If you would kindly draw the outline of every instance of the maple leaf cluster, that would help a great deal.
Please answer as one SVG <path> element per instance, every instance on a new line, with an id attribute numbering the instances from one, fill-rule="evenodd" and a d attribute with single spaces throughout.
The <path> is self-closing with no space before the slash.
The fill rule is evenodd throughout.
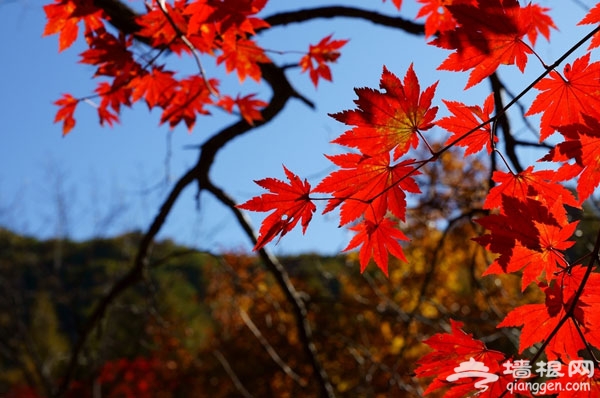
<path id="1" fill-rule="evenodd" d="M 107 29 L 105 24 L 112 19 L 91 0 L 55 0 L 55 3 L 44 6 L 47 19 L 44 35 L 59 34 L 59 50 L 63 51 L 74 43 L 79 33 L 79 25 L 83 23 L 85 30 L 83 35 L 89 48 L 80 54 L 82 63 L 97 67 L 93 77 L 106 79 L 99 83 L 93 96 L 77 98 L 67 93 L 54 103 L 59 107 L 54 122 L 63 122 L 63 134 L 68 134 L 75 125 L 74 113 L 79 102 L 99 99 L 96 105 L 100 125 L 118 122 L 122 106 L 130 107 L 137 101 L 144 100 L 149 109 L 158 108 L 162 110 L 160 122 L 173 128 L 183 122 L 191 132 L 199 115 L 210 115 L 210 107 L 218 107 L 230 113 L 236 109 L 244 120 L 251 125 L 263 119 L 261 111 L 268 103 L 252 94 L 231 96 L 219 93 L 219 80 L 206 76 L 199 56 L 213 57 L 218 65 L 222 65 L 227 73 L 235 72 L 242 83 L 248 78 L 258 82 L 262 79 L 261 64 L 273 62 L 255 39 L 257 31 L 268 28 L 269 24 L 256 15 L 266 6 L 266 0 L 177 0 L 173 3 L 153 1 L 146 11 L 135 18 L 136 29 L 116 36 Z M 316 45 L 309 45 L 309 51 L 298 61 L 303 71 L 308 71 L 315 86 L 321 78 L 331 81 L 331 73 L 328 64 L 336 61 L 340 55 L 339 50 L 348 40 L 332 40 L 330 35 Z M 170 52 L 195 58 L 200 73 L 180 77 L 164 63 L 157 62 L 160 56 Z M 148 45 L 156 54 L 136 54 L 135 41 Z"/>
<path id="2" fill-rule="evenodd" d="M 598 275 L 580 261 L 572 261 L 566 256 L 579 222 L 571 220 L 567 208 L 579 208 L 600 183 L 600 102 L 600 71 L 598 62 L 591 62 L 589 52 L 559 72 L 544 65 L 546 71 L 531 88 L 539 92 L 525 116 L 541 113 L 540 143 L 559 132 L 562 138 L 539 162 L 553 162 L 557 167 L 545 171 L 531 167 L 514 173 L 505 160 L 507 171 L 495 170 L 491 179 L 494 185 L 488 194 L 482 209 L 490 214 L 475 220 L 487 232 L 473 239 L 496 256 L 483 275 L 514 273 L 520 275 L 523 290 L 534 283 L 546 296 L 545 303 L 522 306 L 510 312 L 497 327 L 523 327 L 518 354 L 538 343 L 544 342 L 543 350 L 549 360 L 569 361 L 582 358 L 582 351 L 600 347 L 597 325 L 600 319 L 590 308 L 598 301 Z M 450 115 L 435 121 L 438 109 L 433 103 L 437 83 L 422 90 L 412 64 L 402 80 L 384 67 L 378 89 L 356 88 L 356 108 L 330 115 L 351 128 L 331 142 L 347 148 L 348 153 L 326 157 L 338 168 L 312 188 L 306 180 L 298 190 L 299 177 L 286 171 L 292 185 L 269 186 L 278 190 L 277 207 L 265 207 L 266 196 L 258 204 L 254 198 L 242 205 L 245 209 L 258 211 L 275 210 L 264 222 L 256 248 L 261 248 L 278 234 L 286 234 L 303 209 L 303 232 L 314 211 L 313 201 L 326 200 L 323 214 L 338 208 L 341 226 L 349 225 L 355 234 L 345 250 L 359 249 L 360 268 L 363 272 L 371 260 L 387 275 L 389 255 L 406 260 L 400 242 L 408 239 L 400 227 L 406 216 L 407 193 L 418 194 L 420 190 L 414 178 L 424 164 L 436 161 L 442 153 L 454 146 L 463 147 L 465 156 L 480 154 L 485 149 L 488 155 L 498 153 L 495 123 L 507 109 L 498 109 L 491 94 L 479 105 L 470 106 L 456 101 L 443 100 Z M 514 65 L 523 73 L 539 34 L 549 40 L 551 29 L 556 28 L 546 9 L 532 3 L 522 6 L 515 0 L 465 1 L 419 0 L 423 5 L 418 15 L 426 18 L 425 31 L 427 36 L 436 36 L 429 44 L 453 51 L 438 69 L 470 72 L 465 90 L 479 83 L 503 65 Z M 473 358 L 486 363 L 492 373 L 501 374 L 502 363 L 513 358 L 486 348 L 484 344 L 463 332 L 459 323 L 452 322 L 452 333 L 432 336 L 427 342 L 434 351 L 422 359 L 416 372 L 419 377 L 435 377 L 427 392 L 448 386 L 447 397 L 462 396 L 473 391 L 472 381 L 449 384 L 446 378 L 463 362 Z M 424 134 L 434 127 L 450 133 L 441 150 L 427 142 Z M 500 375 L 483 396 L 498 397 L 513 379 Z M 600 22 L 600 4 L 582 20 L 582 24 Z M 418 160 L 412 154 L 422 144 L 431 153 L 429 158 Z M 576 196 L 562 184 L 576 180 Z M 600 45 L 596 34 L 590 47 Z"/>

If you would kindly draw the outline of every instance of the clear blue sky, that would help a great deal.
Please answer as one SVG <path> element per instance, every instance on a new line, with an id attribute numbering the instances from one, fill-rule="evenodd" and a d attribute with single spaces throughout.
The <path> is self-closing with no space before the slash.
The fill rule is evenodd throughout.
<path id="1" fill-rule="evenodd" d="M 4 59 L 0 66 L 0 114 L 3 118 L 0 140 L 0 225 L 31 235 L 47 237 L 57 234 L 80 240 L 95 235 L 107 236 L 133 229 L 146 229 L 172 184 L 196 159 L 198 153 L 183 147 L 200 143 L 220 128 L 235 119 L 218 111 L 211 117 L 200 117 L 191 135 L 182 127 L 170 132 L 167 126 L 158 126 L 159 113 L 149 113 L 144 103 L 123 111 L 119 126 L 100 128 L 94 108 L 81 104 L 76 112 L 77 126 L 67 137 L 61 137 L 61 126 L 52 123 L 57 108 L 51 103 L 67 92 L 77 97 L 89 94 L 95 86 L 92 67 L 78 64 L 78 55 L 84 48 L 81 42 L 62 53 L 58 53 L 57 36 L 42 38 L 44 23 L 43 0 L 0 0 L 0 52 Z M 326 115 L 353 107 L 353 87 L 377 87 L 383 64 L 401 78 L 412 61 L 423 88 L 440 79 L 435 100 L 439 106 L 443 97 L 473 105 L 482 101 L 490 90 L 486 82 L 467 92 L 462 92 L 467 76 L 434 70 L 448 53 L 422 45 L 422 39 L 354 20 L 327 20 L 275 29 L 258 40 L 264 47 L 275 50 L 304 50 L 328 34 L 350 40 L 337 64 L 332 67 L 334 83 L 321 82 L 316 91 L 307 77 L 292 70 L 289 75 L 295 87 L 318 105 L 313 111 L 297 101 L 291 102 L 274 122 L 237 140 L 222 151 L 213 168 L 212 178 L 240 202 L 262 192 L 251 180 L 269 177 L 283 178 L 282 164 L 315 183 L 331 169 L 323 154 L 338 153 L 340 149 L 328 143 L 344 131 L 344 127 Z M 220 250 L 249 250 L 251 246 L 228 211 L 204 194 L 197 210 L 193 188 L 185 192 L 160 235 L 201 249 Z M 270 245 L 276 253 L 294 253 L 312 251 L 334 254 L 346 246 L 349 236 L 347 231 L 338 228 L 334 215 L 321 216 L 317 214 L 304 237 L 298 232 L 289 233 L 277 246 Z M 540 46 L 540 54 L 550 63 L 591 27 L 574 28 L 573 24 L 582 18 L 586 12 L 570 0 L 538 2 L 544 6 L 557 8 L 552 14 L 562 32 L 553 31 L 553 47 Z M 326 4 L 322 1 L 271 0 L 262 17 L 277 11 Z M 367 4 L 367 8 L 392 15 L 398 14 L 390 2 L 371 0 L 352 4 Z M 520 75 L 503 67 L 501 74 L 516 93 L 526 84 Z M 217 75 L 223 80 L 222 90 L 234 95 L 237 91 L 237 77 Z M 413 18 L 417 9 L 414 1 L 406 0 L 400 15 Z M 525 76 L 536 76 L 542 70 L 532 57 Z M 262 87 L 251 85 L 238 89 L 245 93 L 258 92 L 268 98 Z M 264 215 L 253 213 L 252 220 L 257 228 Z M 211 59 L 206 58 L 207 70 L 212 71 Z M 596 1 L 579 1 L 591 7 Z M 275 62 L 285 59 L 273 54 Z"/>

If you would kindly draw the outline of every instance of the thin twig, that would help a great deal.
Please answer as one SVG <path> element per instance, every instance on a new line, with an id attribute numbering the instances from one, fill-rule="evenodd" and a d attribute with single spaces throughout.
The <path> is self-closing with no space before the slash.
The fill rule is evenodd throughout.
<path id="1" fill-rule="evenodd" d="M 276 364 L 293 380 L 299 385 L 303 388 L 307 386 L 306 381 L 301 378 L 278 354 L 268 341 L 262 334 L 258 328 L 244 310 L 240 308 L 239 311 L 240 316 L 246 325 L 259 341 Z"/>
<path id="2" fill-rule="evenodd" d="M 243 397 L 248 398 L 253 398 L 253 396 L 249 393 L 235 373 L 227 360 L 219 350 L 213 350 L 213 355 L 215 356 L 222 366 L 234 384 L 237 390 L 241 393 Z"/>

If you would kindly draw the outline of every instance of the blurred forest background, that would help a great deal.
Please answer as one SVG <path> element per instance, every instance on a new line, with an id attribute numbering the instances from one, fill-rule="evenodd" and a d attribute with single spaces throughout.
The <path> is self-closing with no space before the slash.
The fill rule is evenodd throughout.
<path id="1" fill-rule="evenodd" d="M 412 374 L 419 358 L 428 351 L 423 342 L 431 334 L 449 329 L 449 318 L 465 322 L 465 330 L 484 338 L 488 347 L 514 354 L 516 331 L 493 327 L 510 309 L 522 303 L 538 301 L 544 297 L 534 284 L 520 294 L 520 279 L 515 275 L 479 277 L 489 262 L 480 246 L 463 237 L 476 235 L 478 226 L 470 219 L 476 216 L 486 189 L 478 181 L 486 171 L 482 164 L 463 162 L 449 153 L 419 176 L 425 191 L 409 218 L 412 240 L 406 248 L 409 266 L 392 262 L 389 280 L 374 266 L 361 276 L 355 254 L 326 257 L 308 254 L 280 259 L 307 308 L 307 319 L 313 327 L 312 342 L 338 396 L 421 396 L 427 380 L 416 380 Z M 83 350 L 66 397 L 144 397 L 313 396 L 318 394 L 289 300 L 258 257 L 245 253 L 219 254 L 188 249 L 165 239 L 154 246 L 142 281 L 115 301 Z M 0 240 L 0 397 L 39 397 L 49 395 L 66 367 L 78 333 L 96 302 L 127 272 L 143 234 L 137 232 L 79 242 L 63 239 L 40 240 L 1 229 Z M 583 220 L 576 234 L 585 238 L 600 226 L 596 219 Z M 584 238 L 570 252 L 573 258 L 587 251 Z"/>

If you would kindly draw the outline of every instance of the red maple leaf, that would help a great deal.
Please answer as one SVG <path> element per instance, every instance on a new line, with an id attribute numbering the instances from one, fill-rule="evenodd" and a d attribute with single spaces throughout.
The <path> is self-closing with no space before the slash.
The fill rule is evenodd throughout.
<path id="1" fill-rule="evenodd" d="M 354 101 L 359 109 L 346 111 L 330 115 L 337 120 L 348 125 L 355 127 L 331 142 L 358 149 L 364 154 L 373 156 L 394 150 L 394 161 L 409 151 L 411 147 L 416 147 L 419 141 L 418 132 L 430 129 L 433 125 L 433 121 L 437 112 L 437 107 L 430 107 L 436 88 L 437 82 L 421 93 L 419 83 L 411 63 L 403 82 L 384 67 L 380 82 L 381 91 L 368 88 L 360 88 L 354 89 L 359 98 Z"/>
<path id="2" fill-rule="evenodd" d="M 577 191 L 580 203 L 582 203 L 593 193 L 595 188 L 600 184 L 600 175 L 597 171 L 600 166 L 600 122 L 594 117 L 583 114 L 583 123 L 576 123 L 559 127 L 558 130 L 566 140 L 560 143 L 545 156 L 541 160 L 545 161 L 566 162 L 557 171 L 554 178 L 557 180 L 567 180 L 578 176 L 577 185 Z M 567 163 L 570 161 L 574 161 L 574 163 Z"/>
<path id="3" fill-rule="evenodd" d="M 443 100 L 446 105 L 453 116 L 445 117 L 435 123 L 453 134 L 447 139 L 446 146 L 457 140 L 456 145 L 466 147 L 465 156 L 479 152 L 485 146 L 489 155 L 492 151 L 492 139 L 497 143 L 498 137 L 492 134 L 490 123 L 474 131 L 476 127 L 489 120 L 494 109 L 494 99 L 493 94 L 490 94 L 485 101 L 483 109 L 479 106 L 468 106 L 459 102 Z"/>
<path id="4" fill-rule="evenodd" d="M 201 76 L 194 75 L 180 81 L 178 86 L 174 90 L 174 94 L 172 98 L 164 109 L 161 118 L 161 124 L 167 121 L 172 129 L 183 120 L 190 131 L 194 128 L 197 114 L 202 114 L 206 115 L 211 113 L 204 106 L 212 104 L 211 95 L 211 91 L 207 86 L 205 81 Z M 212 79 L 208 82 L 214 91 L 217 85 L 217 81 Z"/>
<path id="5" fill-rule="evenodd" d="M 425 25 L 425 35 L 427 38 L 433 35 L 437 32 L 444 32 L 454 30 L 457 26 L 457 22 L 453 17 L 450 11 L 445 7 L 451 4 L 455 5 L 462 4 L 473 6 L 477 6 L 477 0 L 455 0 L 451 2 L 447 0 L 419 0 L 417 1 L 424 5 L 418 10 L 417 18 L 426 18 Z"/>
<path id="6" fill-rule="evenodd" d="M 514 174 L 510 172 L 494 171 L 492 178 L 496 184 L 489 192 L 483 206 L 486 209 L 502 208 L 502 196 L 504 195 L 524 201 L 528 198 L 532 198 L 538 200 L 542 200 L 550 206 L 553 206 L 556 201 L 561 201 L 563 204 L 575 207 L 579 207 L 579 203 L 570 191 L 561 184 L 555 182 L 555 171 L 547 170 L 534 171 L 532 165 L 525 170 L 517 174 Z"/>
<path id="7" fill-rule="evenodd" d="M 54 102 L 54 104 L 60 107 L 56 114 L 54 121 L 56 123 L 63 120 L 63 136 L 68 134 L 72 129 L 75 125 L 74 112 L 79 101 L 70 94 L 63 94 L 62 98 Z"/>
<path id="8" fill-rule="evenodd" d="M 532 282 L 544 274 L 548 282 L 554 279 L 557 271 L 566 268 L 568 265 L 563 252 L 574 244 L 568 240 L 573 234 L 578 222 L 568 223 L 565 210 L 562 202 L 558 200 L 552 207 L 548 208 L 541 202 L 528 198 L 524 202 L 510 196 L 502 195 L 502 213 L 481 218 L 476 221 L 490 231 L 490 233 L 474 239 L 490 251 L 501 255 L 485 270 L 485 275 L 519 271 L 524 268 L 522 283 L 523 290 Z"/>
<path id="9" fill-rule="evenodd" d="M 80 54 L 81 58 L 80 63 L 98 66 L 95 76 L 114 76 L 112 77 L 127 75 L 128 78 L 138 74 L 142 69 L 140 65 L 134 61 L 132 53 L 127 49 L 132 43 L 132 37 L 127 38 L 123 36 L 117 37 L 103 30 L 87 38 L 89 49 Z"/>
<path id="10" fill-rule="evenodd" d="M 113 83 L 112 87 L 108 82 L 101 82 L 97 87 L 95 91 L 101 98 L 101 102 L 97 109 L 101 126 L 106 122 L 109 126 L 113 126 L 113 123 L 119 121 L 118 115 L 120 114 L 121 105 L 131 106 L 131 90 L 129 87 Z"/>
<path id="11" fill-rule="evenodd" d="M 581 295 L 573 313 L 587 342 L 597 348 L 600 348 L 600 314 L 597 310 L 600 303 L 600 274 L 596 272 L 591 272 L 586 282 Z M 569 272 L 562 272 L 560 281 L 562 286 L 564 299 L 563 301 L 570 304 L 574 298 L 582 283 L 587 270 L 587 266 L 578 265 L 571 268 Z"/>
<path id="12" fill-rule="evenodd" d="M 545 304 L 530 304 L 521 306 L 511 311 L 497 327 L 522 327 L 519 346 L 519 353 L 538 342 L 546 340 L 565 315 L 570 305 L 570 297 L 565 297 L 562 285 L 557 283 L 543 289 L 546 295 Z M 579 357 L 578 351 L 586 347 L 578 332 L 573 317 L 569 317 L 548 344 L 545 350 L 548 360 L 556 360 L 562 358 L 565 362 L 569 358 L 574 359 Z"/>
<path id="13" fill-rule="evenodd" d="M 463 363 L 473 360 L 482 363 L 489 368 L 488 373 L 497 373 L 501 368 L 500 363 L 507 359 L 503 353 L 488 349 L 483 342 L 474 339 L 472 335 L 465 333 L 462 329 L 463 323 L 451 319 L 451 333 L 437 333 L 423 342 L 434 350 L 425 355 L 417 362 L 418 366 L 415 370 L 417 377 L 435 377 L 434 381 L 430 384 L 424 393 L 429 393 L 443 387 L 451 387 L 444 397 L 461 397 L 475 390 L 473 379 L 469 378 L 452 382 L 447 381 L 448 376 L 455 373 L 457 368 Z"/>
<path id="14" fill-rule="evenodd" d="M 361 223 L 349 229 L 357 232 L 343 251 L 349 251 L 361 245 L 359 253 L 360 271 L 364 272 L 372 257 L 377 265 L 388 277 L 388 255 L 391 254 L 397 258 L 406 261 L 402 248 L 397 240 L 410 240 L 397 227 L 397 223 L 387 218 L 376 221 L 372 220 L 369 211 Z"/>
<path id="15" fill-rule="evenodd" d="M 591 53 L 587 54 L 575 60 L 572 65 L 568 64 L 564 68 L 562 77 L 557 71 L 551 71 L 550 75 L 536 84 L 535 88 L 541 92 L 534 100 L 526 116 L 542 113 L 541 121 L 540 142 L 551 135 L 557 127 L 582 122 L 582 114 L 599 117 L 600 101 L 600 91 L 598 87 L 598 79 L 600 79 L 600 62 L 589 63 Z"/>
<path id="16" fill-rule="evenodd" d="M 331 40 L 332 35 L 329 35 L 321 40 L 318 44 L 309 46 L 309 52 L 301 58 L 299 63 L 303 72 L 309 71 L 310 78 L 316 88 L 320 77 L 331 82 L 332 80 L 331 71 L 327 63 L 331 63 L 336 62 L 340 55 L 339 49 L 345 45 L 349 40 Z"/>
<path id="17" fill-rule="evenodd" d="M 78 23 L 83 20 L 86 28 L 86 32 L 91 32 L 105 28 L 102 21 L 103 11 L 95 6 L 93 0 L 80 0 L 76 1 L 70 0 L 56 0 L 55 3 L 43 6 L 47 20 L 43 35 L 46 36 L 59 33 L 59 51 L 62 51 L 71 46 L 78 36 Z"/>
<path id="18" fill-rule="evenodd" d="M 562 227 L 540 223 L 534 221 L 534 226 L 536 227 L 539 238 L 539 249 L 532 249 L 525 246 L 519 242 L 516 243 L 510 254 L 510 259 L 506 261 L 506 266 L 502 265 L 498 261 L 494 261 L 482 275 L 518 272 L 523 269 L 522 282 L 522 291 L 531 283 L 535 281 L 544 274 L 546 283 L 556 278 L 557 272 L 566 268 L 569 265 L 565 257 L 564 251 L 574 245 L 575 242 L 569 240 L 572 236 L 577 226 L 578 222 L 574 222 Z"/>
<path id="19" fill-rule="evenodd" d="M 253 198 L 244 203 L 237 206 L 242 209 L 261 212 L 274 211 L 263 220 L 254 250 L 259 250 L 278 235 L 282 237 L 295 227 L 301 219 L 302 230 L 304 234 L 316 208 L 309 195 L 311 187 L 307 180 L 302 181 L 299 177 L 290 171 L 284 165 L 284 170 L 289 183 L 273 178 L 268 178 L 256 181 L 256 184 L 271 192 Z"/>
<path id="20" fill-rule="evenodd" d="M 253 16 L 262 10 L 268 1 L 264 0 L 198 0 L 188 4 L 185 10 L 185 14 L 190 15 L 189 28 L 188 34 L 202 34 L 202 32 L 207 26 L 211 25 L 215 27 L 217 32 L 221 35 L 228 31 L 245 38 L 247 34 L 253 35 L 256 33 L 256 29 L 269 27 L 268 23 L 261 19 Z"/>
<path id="21" fill-rule="evenodd" d="M 594 24 L 600 24 L 600 3 L 597 3 L 586 15 L 577 25 Z M 589 50 L 600 46 L 600 33 L 596 33 L 593 37 L 588 49 Z"/>
<path id="22" fill-rule="evenodd" d="M 405 191 L 418 194 L 420 190 L 412 176 L 418 174 L 415 170 L 412 159 L 393 165 L 390 162 L 389 152 L 376 157 L 356 154 L 345 154 L 326 157 L 342 169 L 330 174 L 315 188 L 314 192 L 332 193 L 334 197 L 328 201 L 324 214 L 332 210 L 341 204 L 340 219 L 340 226 L 355 220 L 368 210 L 372 212 L 375 219 L 383 217 L 388 211 L 401 220 L 405 219 L 406 208 Z"/>
<path id="23" fill-rule="evenodd" d="M 260 109 L 268 105 L 268 103 L 262 100 L 255 99 L 255 94 L 250 94 L 243 97 L 238 96 L 234 99 L 229 96 L 223 96 L 217 104 L 230 113 L 233 111 L 233 107 L 236 106 L 239 108 L 241 116 L 245 119 L 248 124 L 253 125 L 255 121 L 259 121 L 263 119 Z"/>
<path id="24" fill-rule="evenodd" d="M 150 40 L 152 46 L 159 48 L 168 48 L 178 54 L 191 51 L 186 44 L 181 40 L 180 35 L 187 33 L 187 20 L 183 13 L 185 4 L 185 0 L 176 0 L 172 6 L 169 2 L 164 2 L 165 10 L 169 17 L 167 18 L 164 11 L 157 5 L 146 13 L 141 15 L 136 18 L 136 23 L 141 27 L 136 33 L 136 35 L 145 37 Z"/>
<path id="25" fill-rule="evenodd" d="M 217 64 L 225 63 L 226 71 L 229 73 L 235 70 L 241 83 L 247 76 L 258 82 L 261 80 L 261 73 L 259 63 L 270 63 L 271 61 L 266 55 L 264 50 L 256 44 L 253 40 L 249 39 L 240 38 L 233 34 L 227 33 L 223 35 L 223 41 L 221 46 L 222 54 L 217 57 Z"/>
<path id="26" fill-rule="evenodd" d="M 133 87 L 132 100 L 137 101 L 143 97 L 149 109 L 156 107 L 154 106 L 166 107 L 175 93 L 174 89 L 177 87 L 177 81 L 173 78 L 174 72 L 170 71 L 163 71 L 163 67 L 153 67 L 151 72 L 142 74 L 134 79 L 130 85 Z"/>
<path id="27" fill-rule="evenodd" d="M 460 27 L 453 30 L 441 32 L 439 36 L 430 43 L 439 47 L 455 51 L 438 68 L 442 70 L 459 71 L 472 70 L 465 88 L 469 88 L 480 82 L 486 77 L 490 75 L 502 64 L 510 65 L 515 64 L 523 72 L 527 62 L 527 55 L 532 53 L 531 47 L 522 40 L 525 36 L 534 41 L 539 30 L 543 33 L 549 29 L 549 24 L 553 25 L 552 20 L 548 17 L 541 19 L 540 15 L 545 16 L 543 9 L 533 8 L 531 4 L 522 8 L 516 0 L 488 0 L 476 6 L 469 4 L 448 5 L 447 7 Z"/>

